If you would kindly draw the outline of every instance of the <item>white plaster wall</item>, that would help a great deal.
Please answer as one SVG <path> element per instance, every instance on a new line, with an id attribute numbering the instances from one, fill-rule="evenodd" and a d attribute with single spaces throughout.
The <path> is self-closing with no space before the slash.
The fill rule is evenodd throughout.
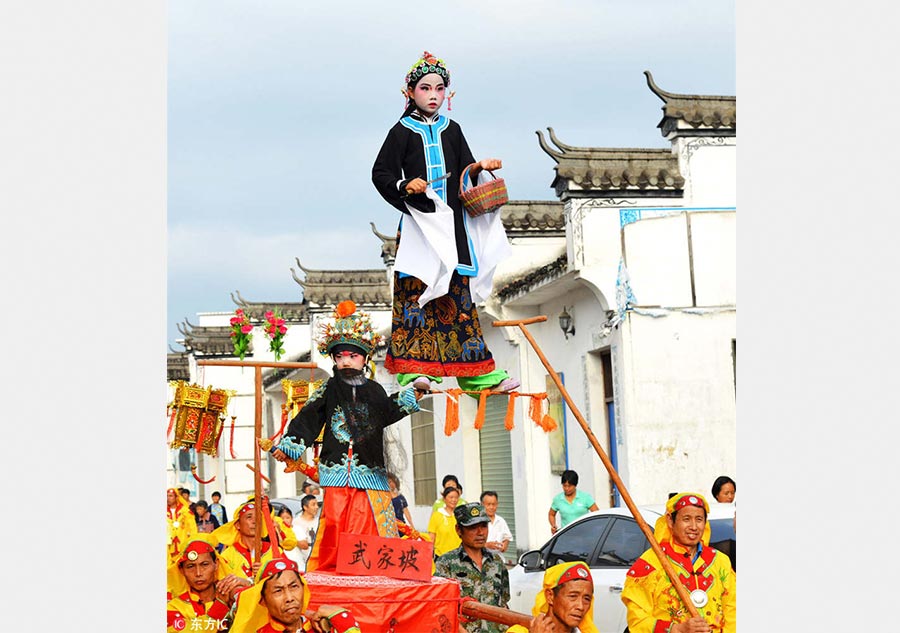
<path id="1" fill-rule="evenodd" d="M 572 205 L 576 208 L 572 215 L 573 220 L 581 222 L 581 235 L 583 255 L 580 268 L 594 267 L 609 271 L 614 280 L 621 254 L 621 242 L 619 232 L 619 207 L 597 206 L 597 200 L 575 200 Z"/>
<path id="2" fill-rule="evenodd" d="M 625 259 L 637 305 L 670 307 L 691 306 L 692 300 L 686 218 L 680 214 L 675 216 L 651 218 L 631 223 L 624 227 Z"/>
<path id="3" fill-rule="evenodd" d="M 736 305 L 736 212 L 695 212 L 688 214 L 690 219 L 693 267 L 696 302 L 697 306 L 715 306 Z"/>
<path id="4" fill-rule="evenodd" d="M 736 472 L 736 417 L 731 342 L 735 335 L 735 311 L 727 310 L 715 313 L 695 314 L 673 311 L 664 316 L 652 317 L 630 312 L 624 340 L 625 374 L 622 396 L 626 403 L 625 423 L 628 427 L 625 448 L 630 469 L 626 485 L 635 503 L 664 503 L 670 491 L 693 490 L 706 494 L 715 478 L 724 472 L 734 477 Z"/>
<path id="5" fill-rule="evenodd" d="M 700 137 L 683 140 L 680 157 L 681 163 L 680 168 L 687 182 L 685 186 L 685 206 L 736 206 L 736 139 L 732 137 Z"/>

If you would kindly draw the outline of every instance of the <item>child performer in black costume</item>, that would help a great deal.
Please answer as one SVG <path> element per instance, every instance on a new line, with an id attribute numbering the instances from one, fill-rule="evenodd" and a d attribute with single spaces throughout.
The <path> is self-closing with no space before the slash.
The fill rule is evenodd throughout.
<path id="1" fill-rule="evenodd" d="M 462 390 L 492 389 L 511 392 L 521 384 L 504 370 L 496 368 L 491 352 L 486 347 L 475 304 L 490 296 L 495 266 L 511 252 L 498 211 L 473 218 L 467 215 L 458 196 L 461 177 L 468 186 L 485 182 L 485 170 L 501 169 L 500 159 L 475 160 L 458 124 L 439 113 L 451 78 L 444 62 L 426 51 L 406 75 L 407 107 L 399 122 L 391 128 L 372 168 L 373 183 L 384 199 L 403 213 L 398 231 L 398 248 L 395 267 L 391 338 L 384 367 L 396 375 L 400 385 L 412 383 L 416 388 L 426 390 L 446 376 L 454 376 Z"/>
<path id="2" fill-rule="evenodd" d="M 324 492 L 321 517 L 314 546 L 307 564 L 307 571 L 316 570 L 333 571 L 336 567 L 339 535 L 343 532 L 399 537 L 384 458 L 384 428 L 419 410 L 417 402 L 423 393 L 411 388 L 404 389 L 389 397 L 381 385 L 366 378 L 363 371 L 367 359 L 381 338 L 373 329 L 368 315 L 357 311 L 353 301 L 343 301 L 335 308 L 335 322 L 324 325 L 318 344 L 319 352 L 335 360 L 334 376 L 312 394 L 296 417 L 292 419 L 283 437 L 271 452 L 278 461 L 298 460 L 324 429 L 322 447 L 318 463 L 319 480 Z"/>

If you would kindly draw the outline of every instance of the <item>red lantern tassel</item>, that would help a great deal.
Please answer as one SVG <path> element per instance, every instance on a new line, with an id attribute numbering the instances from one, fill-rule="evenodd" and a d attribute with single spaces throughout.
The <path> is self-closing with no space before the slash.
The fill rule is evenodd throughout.
<path id="1" fill-rule="evenodd" d="M 176 416 L 177 412 L 177 407 L 172 407 L 168 426 L 166 436 L 168 438 L 172 431 Z"/>
<path id="2" fill-rule="evenodd" d="M 281 425 L 279 430 L 269 439 L 274 443 L 276 439 L 284 432 L 288 419 L 288 408 L 286 404 L 282 404 L 282 408 Z"/>
<path id="3" fill-rule="evenodd" d="M 230 437 L 229 448 L 232 460 L 238 458 L 233 448 L 234 440 L 234 429 L 236 416 L 231 416 Z"/>
<path id="4" fill-rule="evenodd" d="M 209 484 L 215 480 L 215 475 L 208 480 L 201 480 L 197 474 L 197 468 L 194 464 L 191 467 L 191 472 L 196 481 L 202 484 Z"/>

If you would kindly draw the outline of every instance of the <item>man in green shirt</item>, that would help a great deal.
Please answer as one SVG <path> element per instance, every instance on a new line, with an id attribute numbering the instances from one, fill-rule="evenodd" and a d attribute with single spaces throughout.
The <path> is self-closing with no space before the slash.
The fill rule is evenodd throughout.
<path id="1" fill-rule="evenodd" d="M 461 546 L 442 555 L 436 561 L 434 575 L 459 581 L 460 586 L 461 597 L 470 597 L 484 604 L 507 608 L 510 596 L 509 575 L 501 556 L 485 548 L 490 519 L 483 505 L 479 503 L 471 503 L 463 505 L 458 505 L 454 511 L 456 522 L 456 530 L 462 542 Z M 475 620 L 462 623 L 467 633 L 501 633 L 507 626 L 483 620 Z"/>

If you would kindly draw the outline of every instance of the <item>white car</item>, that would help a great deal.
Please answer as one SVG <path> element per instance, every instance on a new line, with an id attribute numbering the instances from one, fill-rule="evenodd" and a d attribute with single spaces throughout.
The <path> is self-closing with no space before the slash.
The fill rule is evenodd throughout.
<path id="1" fill-rule="evenodd" d="M 626 506 L 594 511 L 574 521 L 559 531 L 542 547 L 522 554 L 516 566 L 509 571 L 510 589 L 510 609 L 530 615 L 536 594 L 542 589 L 544 569 L 559 563 L 578 560 L 588 562 L 594 580 L 594 622 L 601 633 L 622 633 L 627 630 L 626 609 L 620 598 L 628 569 L 639 556 L 651 546 Z M 734 504 L 712 503 L 708 519 L 711 530 L 710 544 L 728 555 L 735 566 Z M 664 512 L 665 505 L 638 506 L 643 518 L 652 530 L 657 520 Z"/>
<path id="2" fill-rule="evenodd" d="M 295 518 L 302 513 L 302 506 L 301 501 L 302 497 L 298 496 L 294 496 L 290 497 L 283 497 L 268 500 L 271 507 L 277 516 L 283 506 L 290 509 Z"/>

